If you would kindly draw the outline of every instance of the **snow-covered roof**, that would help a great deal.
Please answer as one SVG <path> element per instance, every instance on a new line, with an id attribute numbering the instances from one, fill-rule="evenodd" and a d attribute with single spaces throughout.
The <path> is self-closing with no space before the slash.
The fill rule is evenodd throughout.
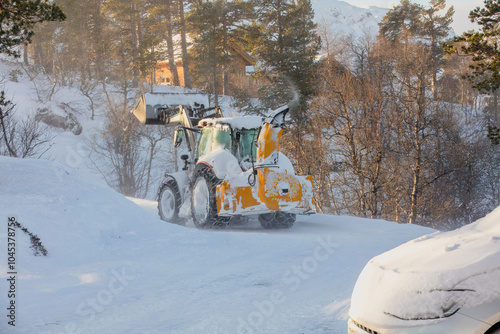
<path id="1" fill-rule="evenodd" d="M 239 117 L 225 118 L 209 119 L 201 120 L 200 124 L 205 121 L 209 123 L 215 124 L 217 123 L 222 124 L 226 124 L 230 125 L 234 129 L 250 129 L 261 128 L 262 124 L 263 117 L 257 116 L 243 116 Z"/>

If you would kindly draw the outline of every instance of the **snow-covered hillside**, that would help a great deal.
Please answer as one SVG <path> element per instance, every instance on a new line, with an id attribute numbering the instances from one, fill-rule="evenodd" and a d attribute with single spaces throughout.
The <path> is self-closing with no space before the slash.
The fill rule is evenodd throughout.
<path id="1" fill-rule="evenodd" d="M 9 58 L 5 59 L 0 56 L 0 90 L 5 91 L 6 98 L 12 102 L 14 107 L 11 113 L 15 120 L 21 122 L 29 117 L 40 117 L 39 124 L 43 127 L 43 132 L 47 134 L 51 139 L 49 143 L 38 149 L 38 153 L 43 153 L 41 158 L 60 163 L 96 175 L 101 178 L 109 171 L 103 170 L 102 166 L 95 167 L 89 157 L 92 136 L 105 127 L 107 107 L 107 103 L 104 91 L 99 84 L 86 98 L 76 79 L 71 86 L 58 83 L 51 95 L 51 80 L 41 73 L 35 74 L 33 68 L 23 66 L 22 62 Z M 157 187 L 171 161 L 162 156 L 153 161 L 150 185 L 147 197 L 152 199 L 156 195 Z M 198 97 L 202 95 L 199 90 L 163 85 L 158 85 L 154 87 L 154 92 L 165 92 L 180 96 L 182 101 L 190 99 L 193 93 Z M 237 108 L 230 107 L 234 100 L 228 96 L 219 96 L 219 102 L 227 117 L 238 114 Z M 122 102 L 123 97 L 116 93 L 117 88 L 110 85 L 106 88 L 108 93 L 118 104 Z M 171 146 L 169 141 L 165 140 L 157 145 L 164 145 L 162 152 L 167 152 L 167 145 Z M 132 91 L 129 97 L 132 110 L 132 104 L 138 102 L 138 97 L 134 97 Z M 145 148 L 142 153 L 145 157 L 148 153 L 149 149 Z M 92 104 L 94 109 L 94 120 L 91 111 Z M 33 156 L 38 158 L 39 154 Z"/>
<path id="2" fill-rule="evenodd" d="M 137 201 L 143 208 L 108 188 L 93 176 L 57 163 L 47 161 L 0 157 L 0 207 L 2 226 L 0 230 L 0 282 L 2 318 L 0 328 L 1 333 L 277 333 L 345 333 L 349 300 L 356 278 L 371 257 L 409 240 L 433 231 L 423 227 L 355 218 L 318 215 L 298 218 L 297 224 L 288 231 L 271 231 L 262 229 L 257 221 L 220 231 L 202 231 L 166 223 L 158 219 L 152 201 Z M 9 217 L 13 217 L 32 234 L 36 234 L 47 251 L 47 256 L 34 256 L 28 235 L 16 228 L 15 279 L 15 327 L 8 325 L 6 291 L 11 288 L 6 247 Z"/>
<path id="3" fill-rule="evenodd" d="M 315 21 L 319 24 L 320 31 L 326 28 L 330 33 L 332 37 L 342 34 L 348 35 L 351 34 L 355 36 L 374 35 L 378 34 L 378 24 L 390 9 L 371 6 L 368 8 L 363 8 L 354 6 L 346 2 L 338 0 L 313 0 L 311 1 L 315 14 Z"/>
<path id="4" fill-rule="evenodd" d="M 312 0 L 311 3 L 315 13 L 315 21 L 318 25 L 320 35 L 324 34 L 325 29 L 329 34 L 328 38 L 334 38 L 341 35 L 351 35 L 356 37 L 373 36 L 377 35 L 379 30 L 379 24 L 390 9 L 398 3 L 396 2 L 386 8 L 370 5 L 365 8 L 356 6 L 344 1 L 338 0 Z M 457 20 L 452 26 L 462 27 L 464 24 Z M 455 36 L 455 32 L 452 28 L 448 36 Z M 424 6 L 428 6 L 428 3 L 423 3 Z M 452 2 L 448 5 L 454 5 Z M 459 29 L 460 32 L 465 29 Z M 474 5 L 469 8 L 474 8 Z M 456 20 L 460 19 L 455 17 Z"/>

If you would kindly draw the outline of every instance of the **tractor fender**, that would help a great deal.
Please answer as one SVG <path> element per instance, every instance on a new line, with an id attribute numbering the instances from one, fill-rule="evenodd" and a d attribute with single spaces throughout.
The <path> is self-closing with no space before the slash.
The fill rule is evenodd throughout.
<path id="1" fill-rule="evenodd" d="M 227 179 L 231 176 L 239 175 L 242 171 L 237 159 L 231 152 L 222 148 L 219 148 L 203 156 L 198 159 L 198 165 L 203 164 L 207 165 L 211 169 L 212 169 L 216 177 L 221 180 Z"/>
<path id="2" fill-rule="evenodd" d="M 188 172 L 182 171 L 181 172 L 171 173 L 173 174 L 166 173 L 164 178 L 158 189 L 156 197 L 156 200 L 158 200 L 160 191 L 163 185 L 171 181 L 175 182 L 178 188 L 181 195 L 181 206 L 185 201 L 186 192 L 183 190 L 190 188 L 189 185 L 189 177 L 187 173 Z"/>

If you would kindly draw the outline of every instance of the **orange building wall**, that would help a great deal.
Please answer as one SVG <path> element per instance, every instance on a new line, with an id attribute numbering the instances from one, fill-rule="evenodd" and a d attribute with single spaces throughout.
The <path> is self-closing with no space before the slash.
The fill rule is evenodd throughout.
<path id="1" fill-rule="evenodd" d="M 229 81 L 230 91 L 225 94 L 232 96 L 231 87 L 237 88 L 239 90 L 246 91 L 250 97 L 257 97 L 257 89 L 263 85 L 263 80 L 255 79 L 246 73 L 246 67 L 249 63 L 240 57 L 237 57 L 233 63 L 229 72 Z M 173 85 L 173 78 L 168 61 L 163 62 L 159 62 L 156 67 L 155 76 L 155 83 L 162 85 Z M 180 82 L 180 86 L 185 87 L 182 62 L 178 61 L 176 64 Z M 219 87 L 219 92 L 222 92 L 222 87 Z M 193 87 L 197 89 L 201 87 Z"/>
<path id="2" fill-rule="evenodd" d="M 156 67 L 155 74 L 155 83 L 158 84 L 169 85 L 173 85 L 173 76 L 170 67 L 169 62 L 159 62 Z M 178 61 L 180 62 L 176 62 L 176 65 L 180 83 L 180 86 L 185 87 L 184 80 L 183 69 L 182 62 Z"/>

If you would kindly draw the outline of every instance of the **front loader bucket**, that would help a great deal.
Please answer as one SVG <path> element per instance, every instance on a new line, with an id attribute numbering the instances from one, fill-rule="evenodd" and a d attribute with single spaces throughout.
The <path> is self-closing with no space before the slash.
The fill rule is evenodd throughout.
<path id="1" fill-rule="evenodd" d="M 141 95 L 137 104 L 131 111 L 140 122 L 144 124 L 151 124 L 147 119 L 146 104 L 144 95 Z M 152 119 L 151 115 L 150 114 L 150 119 Z"/>
<path id="2" fill-rule="evenodd" d="M 208 98 L 205 94 L 193 93 L 188 93 L 182 94 L 176 93 L 157 92 L 153 93 L 146 93 L 141 96 L 136 106 L 131 111 L 140 122 L 144 124 L 169 124 L 173 125 L 178 124 L 178 117 L 179 110 L 174 109 L 180 105 L 191 105 L 195 107 L 199 107 L 204 108 L 205 105 L 208 105 Z"/>

